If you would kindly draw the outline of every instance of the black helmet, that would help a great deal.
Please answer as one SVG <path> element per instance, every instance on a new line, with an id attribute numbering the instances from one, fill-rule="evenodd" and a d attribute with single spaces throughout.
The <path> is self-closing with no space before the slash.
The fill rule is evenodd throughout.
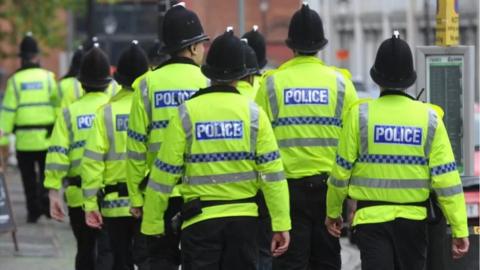
<path id="1" fill-rule="evenodd" d="M 166 60 L 169 56 L 162 51 L 161 50 L 162 46 L 161 42 L 157 39 L 156 39 L 151 47 L 148 48 L 147 54 L 150 65 L 157 66 L 159 65 Z"/>
<path id="2" fill-rule="evenodd" d="M 106 88 L 111 82 L 110 71 L 110 65 L 109 60 L 107 56 L 99 47 L 98 43 L 93 46 L 93 48 L 86 53 L 82 61 L 78 78 L 81 83 L 83 87 L 86 91 L 91 90 L 102 90 Z"/>
<path id="3" fill-rule="evenodd" d="M 392 38 L 385 40 L 379 47 L 374 64 L 370 71 L 371 77 L 375 83 L 384 88 L 405 89 L 414 84 L 416 80 L 416 73 L 413 66 L 413 57 L 409 45 L 399 37 L 398 31 L 395 31 Z"/>
<path id="4" fill-rule="evenodd" d="M 30 58 L 33 56 L 37 55 L 39 52 L 38 44 L 36 40 L 32 37 L 32 33 L 28 32 L 22 40 L 20 44 L 20 49 L 19 56 L 22 58 Z"/>
<path id="5" fill-rule="evenodd" d="M 164 18 L 162 32 L 164 45 L 163 51 L 167 53 L 173 53 L 196 43 L 203 41 L 208 40 L 208 36 L 204 32 L 202 25 L 198 17 L 194 12 L 189 10 L 184 7 L 184 3 L 183 2 L 174 6 L 167 11 Z"/>
<path id="6" fill-rule="evenodd" d="M 91 50 L 94 46 L 94 44 L 99 44 L 99 40 L 98 37 L 94 36 L 90 39 L 88 39 L 83 42 L 83 47 L 85 52 L 87 52 Z"/>
<path id="7" fill-rule="evenodd" d="M 123 51 L 118 62 L 117 69 L 114 75 L 115 80 L 120 84 L 124 86 L 131 86 L 135 79 L 146 72 L 148 69 L 148 60 L 146 55 L 143 49 L 138 45 L 138 41 L 134 40 L 131 44 L 129 48 Z"/>
<path id="8" fill-rule="evenodd" d="M 248 75 L 245 60 L 245 53 L 244 46 L 238 37 L 235 36 L 233 32 L 233 28 L 228 27 L 226 32 L 215 39 L 210 48 L 206 59 L 206 63 L 201 69 L 204 75 L 212 80 L 219 81 L 232 81 L 240 79 Z"/>
<path id="9" fill-rule="evenodd" d="M 64 77 L 64 78 L 71 77 L 75 77 L 78 75 L 83 57 L 84 55 L 84 51 L 83 46 L 79 46 L 76 51 L 75 51 L 71 61 L 69 69 L 67 73 Z"/>
<path id="10" fill-rule="evenodd" d="M 264 36 L 258 31 L 258 26 L 254 25 L 251 31 L 250 31 L 246 33 L 241 37 L 248 40 L 248 45 L 253 49 L 256 54 L 257 61 L 260 69 L 264 67 L 267 63 L 266 54 L 266 44 Z"/>
<path id="11" fill-rule="evenodd" d="M 257 74 L 259 70 L 259 68 L 257 60 L 257 56 L 253 48 L 248 44 L 248 40 L 246 39 L 241 39 L 243 43 L 245 58 L 245 62 L 248 74 L 248 75 Z"/>
<path id="12" fill-rule="evenodd" d="M 323 23 L 320 17 L 316 11 L 310 9 L 308 4 L 304 3 L 300 10 L 296 11 L 290 22 L 288 36 L 286 43 L 288 47 L 299 52 L 306 53 L 315 53 L 322 49 L 328 42 L 324 35 Z"/>

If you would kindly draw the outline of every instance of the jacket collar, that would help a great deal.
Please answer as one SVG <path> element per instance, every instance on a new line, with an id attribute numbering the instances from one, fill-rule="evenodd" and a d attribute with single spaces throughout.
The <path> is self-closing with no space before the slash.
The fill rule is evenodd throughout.
<path id="1" fill-rule="evenodd" d="M 415 98 L 414 98 L 405 92 L 400 90 L 386 89 L 382 91 L 381 92 L 379 98 L 380 96 L 380 98 L 384 96 L 396 95 L 406 97 L 412 100 L 415 100 Z"/>
<path id="2" fill-rule="evenodd" d="M 198 65 L 190 58 L 185 57 L 173 56 L 173 57 L 166 61 L 162 63 L 153 70 L 155 70 L 159 69 L 165 66 L 173 64 L 188 64 L 193 65 L 198 67 Z"/>
<path id="3" fill-rule="evenodd" d="M 315 56 L 310 56 L 298 55 L 291 59 L 286 62 L 280 66 L 279 65 L 278 70 L 289 68 L 289 67 L 301 64 L 308 63 L 313 63 L 318 64 L 325 65 L 323 61 L 317 57 Z"/>
<path id="4" fill-rule="evenodd" d="M 21 66 L 18 70 L 17 68 L 17 72 L 20 71 L 32 68 L 38 68 L 41 66 L 37 63 L 25 62 L 24 64 L 23 62 Z"/>
<path id="5" fill-rule="evenodd" d="M 214 93 L 229 93 L 240 94 L 240 93 L 236 88 L 229 85 L 216 85 L 201 89 L 194 94 L 190 99 L 192 99 L 205 94 Z"/>

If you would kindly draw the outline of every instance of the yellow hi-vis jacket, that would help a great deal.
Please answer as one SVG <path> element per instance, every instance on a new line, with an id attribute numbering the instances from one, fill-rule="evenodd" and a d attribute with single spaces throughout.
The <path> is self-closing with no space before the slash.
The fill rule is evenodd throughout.
<path id="1" fill-rule="evenodd" d="M 165 142 L 162 146 L 152 169 L 145 196 L 144 215 L 142 223 L 142 232 L 149 235 L 164 234 L 163 215 L 168 206 L 168 200 L 176 184 L 182 178 L 180 193 L 186 203 L 194 199 L 207 200 L 235 200 L 254 197 L 260 188 L 263 192 L 271 217 L 273 231 L 288 231 L 291 227 L 289 212 L 289 194 L 277 145 L 266 113 L 247 97 L 241 96 L 235 88 L 226 86 L 214 86 L 202 90 L 190 100 L 181 105 L 171 119 L 165 135 Z M 184 222 L 183 228 L 204 220 L 216 218 L 236 216 L 258 216 L 258 210 L 255 203 L 237 203 L 233 204 L 219 205 L 202 208 L 203 213 Z"/>
<path id="2" fill-rule="evenodd" d="M 63 109 L 62 115 L 57 118 L 52 137 L 52 143 L 48 149 L 47 159 L 46 157 L 45 179 L 44 186 L 48 189 L 53 189 L 57 190 L 61 189 L 64 178 L 78 177 L 81 171 L 80 166 L 84 150 L 85 143 L 94 119 L 96 110 L 101 106 L 107 103 L 109 98 L 104 92 L 92 92 L 86 94 L 76 102 Z M 71 207 L 79 207 L 83 205 L 83 198 L 80 184 L 75 185 L 66 181 L 66 194 L 67 204 Z"/>
<path id="3" fill-rule="evenodd" d="M 127 137 L 128 121 L 133 94 L 133 90 L 122 88 L 118 94 L 107 104 L 98 111 L 95 117 L 94 123 L 87 140 L 81 166 L 82 186 L 84 198 L 84 207 L 85 211 L 94 211 L 98 210 L 97 192 L 102 188 L 104 196 L 100 204 L 102 215 L 108 217 L 117 217 L 130 216 L 129 209 L 129 202 L 126 182 L 126 141 Z"/>
<path id="4" fill-rule="evenodd" d="M 77 79 L 73 77 L 62 79 L 59 83 L 59 96 L 61 97 L 60 106 L 62 108 L 66 107 L 77 100 L 85 94 L 85 92 L 81 84 Z M 119 87 L 117 82 L 113 79 L 106 90 L 105 88 L 105 93 L 110 97 L 114 97 L 118 92 Z"/>
<path id="5" fill-rule="evenodd" d="M 173 58 L 155 70 L 147 73 L 140 77 L 134 82 L 133 87 L 135 89 L 130 117 L 127 144 L 127 178 L 129 182 L 129 196 L 133 207 L 139 207 L 143 205 L 143 195 L 139 186 L 149 171 L 164 139 L 165 131 L 171 117 L 176 111 L 176 107 L 184 102 L 199 89 L 207 86 L 207 78 L 203 76 L 200 69 L 192 60 L 185 58 Z"/>
<path id="6" fill-rule="evenodd" d="M 427 200 L 431 189 L 435 191 L 442 209 L 451 226 L 454 237 L 466 237 L 468 233 L 464 196 L 461 182 L 447 133 L 443 122 L 429 105 L 413 100 L 397 91 L 383 92 L 379 99 L 355 105 L 351 110 L 344 125 L 337 152 L 336 162 L 328 182 L 327 205 L 327 216 L 335 218 L 341 215 L 342 202 L 347 195 L 357 201 L 374 201 L 398 203 L 398 205 L 384 205 L 365 207 L 356 212 L 353 225 L 386 222 L 399 218 L 422 220 L 427 216 L 425 207 L 399 204 L 408 203 L 423 202 Z"/>
<path id="7" fill-rule="evenodd" d="M 0 126 L 5 136 L 14 132 L 16 137 L 16 149 L 22 151 L 42 151 L 48 149 L 51 130 L 55 121 L 55 107 L 57 96 L 57 89 L 53 72 L 44 69 L 35 67 L 20 70 L 15 73 L 8 79 L 0 117 Z"/>
<path id="8" fill-rule="evenodd" d="M 255 100 L 260 84 L 262 77 L 261 75 L 254 75 L 253 79 L 253 85 L 246 81 L 238 81 L 236 87 L 241 94 L 248 97 L 253 100 Z"/>
<path id="9" fill-rule="evenodd" d="M 321 60 L 313 56 L 297 56 L 284 64 L 274 71 L 268 72 L 262 82 L 256 97 L 256 101 L 267 113 L 271 122 L 280 150 L 287 178 L 296 179 L 325 172 L 330 172 L 335 159 L 335 153 L 342 125 L 347 109 L 358 99 L 352 82 L 342 73 L 331 67 L 325 66 Z"/>

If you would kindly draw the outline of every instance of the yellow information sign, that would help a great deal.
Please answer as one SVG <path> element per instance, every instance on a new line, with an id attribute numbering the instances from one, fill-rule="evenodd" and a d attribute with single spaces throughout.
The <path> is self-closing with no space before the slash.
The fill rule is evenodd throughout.
<path id="1" fill-rule="evenodd" d="M 436 45 L 441 46 L 453 46 L 459 44 L 459 27 L 458 0 L 437 0 L 436 30 Z"/>

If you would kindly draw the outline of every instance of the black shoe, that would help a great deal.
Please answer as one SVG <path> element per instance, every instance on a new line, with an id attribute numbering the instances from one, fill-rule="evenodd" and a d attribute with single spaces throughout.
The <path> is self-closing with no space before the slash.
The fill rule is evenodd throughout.
<path id="1" fill-rule="evenodd" d="M 28 215 L 27 218 L 27 223 L 31 223 L 32 224 L 37 223 L 39 218 L 40 218 L 41 215 L 37 214 L 33 215 Z"/>

